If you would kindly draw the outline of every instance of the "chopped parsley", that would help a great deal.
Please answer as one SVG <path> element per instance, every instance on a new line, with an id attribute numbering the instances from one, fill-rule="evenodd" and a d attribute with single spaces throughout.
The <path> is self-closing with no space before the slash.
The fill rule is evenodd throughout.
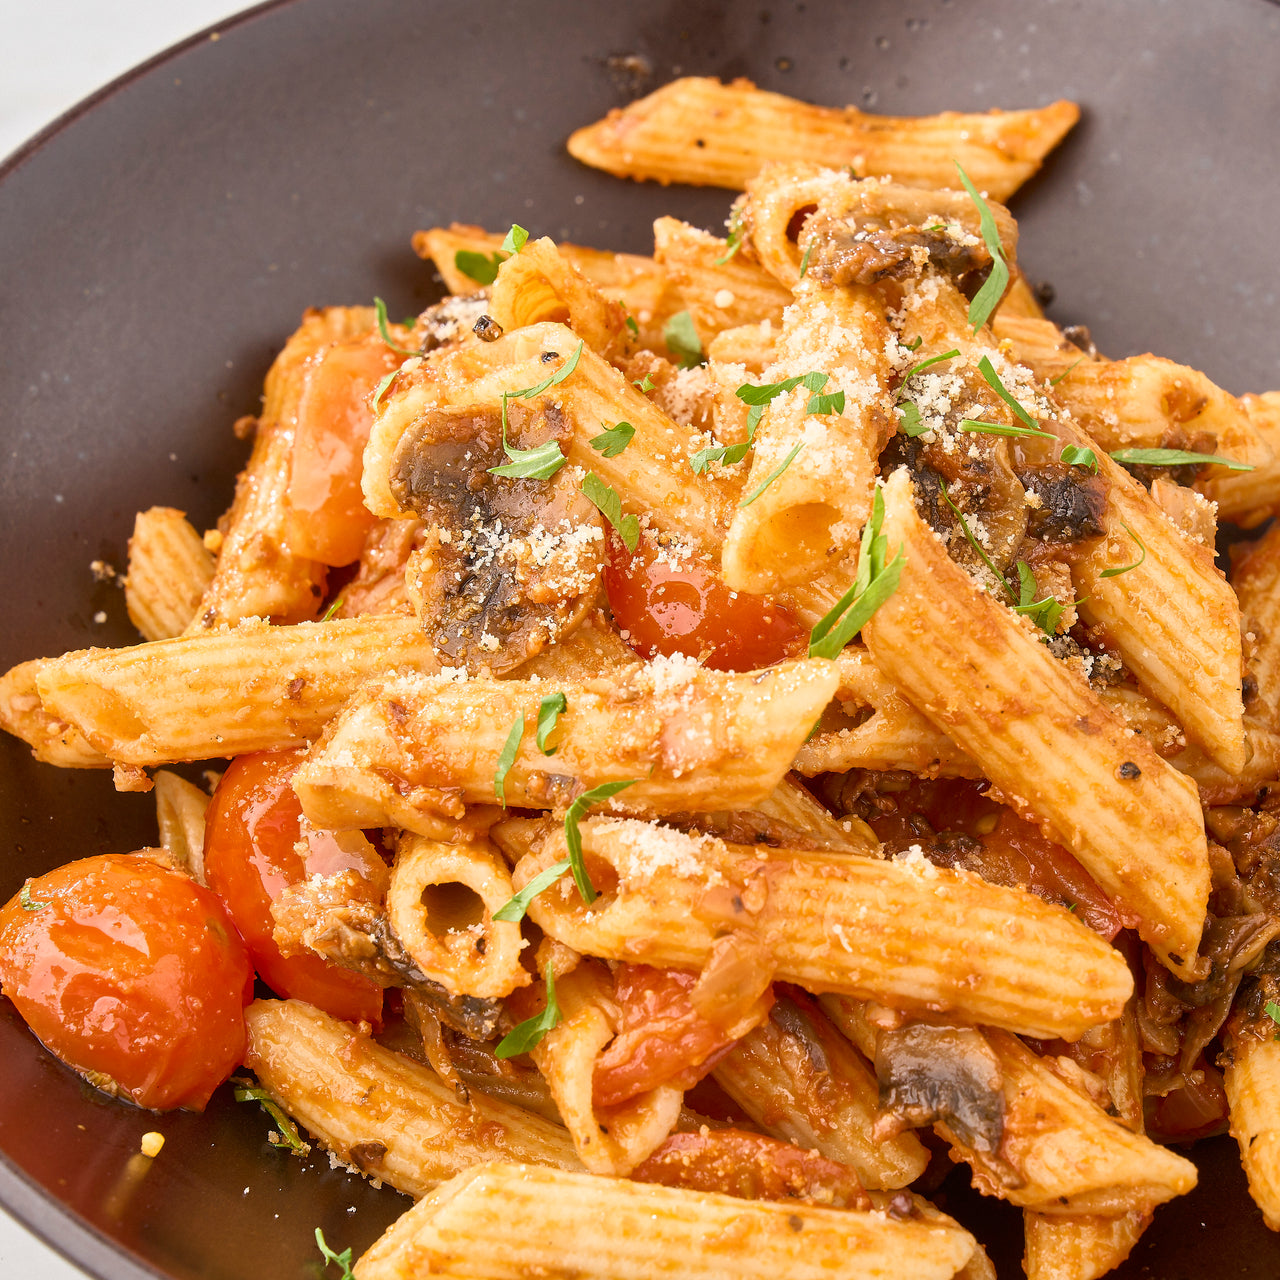
<path id="1" fill-rule="evenodd" d="M 709 446 L 692 455 L 690 464 L 695 474 L 701 474 L 713 461 L 731 466 L 743 460 L 752 445 L 757 428 L 766 406 L 780 394 L 802 386 L 811 392 L 809 406 L 813 405 L 819 393 L 829 380 L 829 374 L 814 371 L 772 384 L 742 384 L 734 393 L 749 406 L 746 440 L 735 444 Z M 839 411 L 843 411 L 843 392 L 838 392 L 842 402 Z M 808 406 L 805 412 L 818 412 Z"/>
<path id="2" fill-rule="evenodd" d="M 770 485 L 782 475 L 803 448 L 805 441 L 799 441 L 789 452 L 783 460 L 761 483 L 739 502 L 738 506 L 741 510 L 755 502 L 767 489 Z M 839 392 L 841 407 L 843 407 L 843 392 Z"/>
<path id="3" fill-rule="evenodd" d="M 601 513 L 618 534 L 629 552 L 634 553 L 638 546 L 640 533 L 637 515 L 622 513 L 621 500 L 616 490 L 593 472 L 588 472 L 581 485 L 581 491 Z"/>
<path id="4" fill-rule="evenodd" d="M 653 389 L 654 385 L 649 376 L 645 375 L 642 379 L 633 380 L 632 384 L 642 393 L 646 393 Z"/>
<path id="5" fill-rule="evenodd" d="M 979 362 L 979 372 L 988 384 L 1026 427 L 1037 430 L 1038 422 L 1006 388 L 997 374 L 988 356 L 984 355 Z"/>
<path id="6" fill-rule="evenodd" d="M 903 343 L 902 345 L 906 347 L 906 349 L 913 352 L 919 349 L 923 342 L 923 337 L 918 334 L 914 341 L 910 343 Z"/>
<path id="7" fill-rule="evenodd" d="M 525 915 L 529 905 L 535 897 L 555 883 L 572 867 L 568 858 L 555 863 L 536 876 L 521 890 L 494 912 L 492 918 L 499 921 L 519 922 Z"/>
<path id="8" fill-rule="evenodd" d="M 1121 525 L 1138 546 L 1141 553 L 1139 559 L 1129 565 L 1109 568 L 1100 572 L 1099 577 L 1108 578 L 1119 576 L 1139 567 L 1145 560 L 1148 551 L 1141 540 L 1127 524 L 1122 521 Z"/>
<path id="9" fill-rule="evenodd" d="M 421 354 L 417 350 L 406 348 L 396 343 L 389 334 L 387 309 L 382 297 L 375 297 L 375 310 L 378 330 L 384 344 L 396 353 L 409 357 Z"/>
<path id="10" fill-rule="evenodd" d="M 514 763 L 525 727 L 525 718 L 522 710 L 516 717 L 500 754 L 494 776 L 494 785 L 495 795 L 505 809 L 507 804 L 505 797 L 505 781 Z"/>
<path id="11" fill-rule="evenodd" d="M 735 205 L 728 221 L 728 232 L 726 242 L 726 252 L 720 257 L 716 259 L 714 265 L 723 266 L 733 258 L 739 251 L 742 245 L 744 230 L 742 222 L 742 215 L 743 211 L 741 205 Z"/>
<path id="12" fill-rule="evenodd" d="M 534 387 L 502 393 L 502 431 L 504 452 L 512 461 L 508 464 L 488 469 L 489 473 L 514 478 L 546 479 L 555 474 L 567 461 L 557 442 L 552 439 L 533 449 L 523 450 L 512 447 L 507 440 L 507 407 L 509 400 L 518 398 L 531 399 L 565 380 L 576 368 L 585 344 L 580 340 L 576 349 L 557 371 Z"/>
<path id="13" fill-rule="evenodd" d="M 325 1260 L 326 1269 L 329 1264 L 333 1263 L 341 1268 L 341 1275 L 340 1280 L 353 1280 L 352 1263 L 352 1248 L 348 1247 L 340 1254 L 334 1253 L 327 1244 L 321 1228 L 316 1228 L 315 1235 L 316 1242 Z"/>
<path id="14" fill-rule="evenodd" d="M 400 370 L 396 369 L 386 374 L 381 380 L 375 389 L 372 401 L 372 407 L 376 412 L 386 392 L 397 375 Z"/>
<path id="15" fill-rule="evenodd" d="M 811 242 L 806 248 L 803 255 L 799 271 L 799 278 L 803 279 L 807 272 L 808 267 L 813 247 Z"/>
<path id="16" fill-rule="evenodd" d="M 597 895 L 586 871 L 583 855 L 579 823 L 591 805 L 607 799 L 641 780 L 629 779 L 601 784 L 579 795 L 570 805 L 565 815 L 564 824 L 565 837 L 569 852 L 569 861 L 575 883 L 584 902 L 588 905 L 594 901 Z"/>
<path id="17" fill-rule="evenodd" d="M 638 323 L 629 313 L 625 318 L 625 324 L 627 328 L 633 336 L 638 337 L 640 332 Z"/>
<path id="18" fill-rule="evenodd" d="M 1036 626 L 1047 636 L 1055 636 L 1059 621 L 1065 609 L 1051 594 L 1037 602 L 1034 598 L 1037 586 L 1034 574 L 1027 562 L 1019 560 L 1016 564 L 1020 582 L 1018 603 L 1013 606 L 1015 612 L 1030 617 Z"/>
<path id="19" fill-rule="evenodd" d="M 278 1132 L 272 1132 L 268 1139 L 273 1145 L 286 1147 L 295 1154 L 305 1157 L 310 1151 L 310 1145 L 302 1139 L 294 1123 L 265 1090 L 249 1079 L 235 1078 L 232 1082 L 235 1086 L 233 1096 L 237 1102 L 256 1101 L 274 1122 Z"/>
<path id="20" fill-rule="evenodd" d="M 686 309 L 672 316 L 664 326 L 663 335 L 667 347 L 676 358 L 681 368 L 692 368 L 705 362 L 705 355 L 690 312 Z"/>
<path id="21" fill-rule="evenodd" d="M 992 423 L 980 420 L 963 419 L 958 427 L 960 431 L 966 433 L 978 433 L 1012 437 L 1033 437 L 1049 439 L 1057 439 L 1054 435 L 1038 428 Z"/>
<path id="22" fill-rule="evenodd" d="M 884 502 L 881 488 L 877 488 L 874 495 L 872 515 L 863 530 L 855 582 L 836 604 L 814 627 L 811 633 L 808 651 L 810 657 L 836 658 L 880 607 L 897 589 L 905 559 L 901 547 L 892 562 L 886 565 L 887 539 L 881 532 L 884 515 Z"/>
<path id="23" fill-rule="evenodd" d="M 1280 1005 L 1273 1001 L 1267 1001 L 1264 1007 L 1264 1014 L 1280 1027 Z M 1275 1041 L 1280 1041 L 1280 1031 L 1277 1031 L 1274 1037 Z"/>
<path id="24" fill-rule="evenodd" d="M 1055 386 L 1062 382 L 1086 357 L 1082 355 L 1060 374 L 1050 380 L 1050 385 Z"/>
<path id="25" fill-rule="evenodd" d="M 985 325 L 1001 300 L 1010 278 L 1010 270 L 995 220 L 988 205 L 957 161 L 956 166 L 963 184 L 979 213 L 981 236 L 992 258 L 992 265 L 986 280 L 970 304 L 968 315 L 969 322 L 975 332 Z"/>
<path id="26" fill-rule="evenodd" d="M 344 593 L 340 593 L 331 603 L 321 619 L 322 622 L 327 622 L 334 618 L 335 614 L 339 610 L 343 603 L 345 598 Z"/>
<path id="27" fill-rule="evenodd" d="M 1124 466 L 1141 465 L 1163 467 L 1172 467 L 1195 464 L 1200 465 L 1211 464 L 1237 471 L 1250 471 L 1255 469 L 1252 465 L 1216 455 L 1161 448 L 1134 448 L 1115 451 L 1110 453 L 1112 459 Z"/>
<path id="28" fill-rule="evenodd" d="M 1072 466 L 1084 467 L 1089 469 L 1096 474 L 1099 468 L 1099 461 L 1094 451 L 1090 448 L 1071 445 L 1066 445 L 1060 453 L 1060 461 Z"/>
<path id="29" fill-rule="evenodd" d="M 529 232 L 518 224 L 512 224 L 499 250 L 491 255 L 467 250 L 460 250 L 455 253 L 455 268 L 480 285 L 488 286 L 494 283 L 500 267 L 507 257 L 519 252 L 528 240 Z"/>
<path id="30" fill-rule="evenodd" d="M 546 756 L 554 755 L 558 748 L 546 746 L 548 737 L 555 730 L 559 715 L 567 709 L 567 697 L 562 691 L 542 699 L 539 705 L 537 720 L 536 740 L 539 750 Z"/>
<path id="31" fill-rule="evenodd" d="M 503 240 L 500 251 L 506 254 L 518 254 L 527 242 L 529 237 L 529 232 L 518 224 L 513 223 Z"/>
<path id="32" fill-rule="evenodd" d="M 901 411 L 898 427 L 908 437 L 914 438 L 923 434 L 929 429 L 924 423 L 917 405 L 903 395 L 907 384 L 912 377 L 933 365 L 959 356 L 959 349 L 953 349 L 945 353 L 920 361 L 909 369 L 903 376 L 899 384 L 897 406 Z M 918 350 L 924 339 L 919 335 L 913 344 L 905 344 L 910 351 Z"/>
<path id="33" fill-rule="evenodd" d="M 19 900 L 21 907 L 24 911 L 31 912 L 42 910 L 50 904 L 46 901 L 32 898 L 30 894 L 30 880 L 23 884 L 19 894 Z"/>
<path id="34" fill-rule="evenodd" d="M 561 1013 L 556 1000 L 555 990 L 554 969 L 548 965 L 545 978 L 546 988 L 546 1006 L 542 1012 L 519 1024 L 499 1042 L 494 1052 L 496 1057 L 504 1059 L 528 1052 L 538 1045 L 548 1032 L 558 1024 L 561 1018 Z"/>
<path id="35" fill-rule="evenodd" d="M 614 458 L 623 452 L 634 437 L 636 427 L 625 421 L 620 421 L 611 427 L 602 421 L 601 425 L 606 429 L 600 434 L 590 439 L 589 443 L 592 448 L 606 458 Z"/>
<path id="36" fill-rule="evenodd" d="M 943 497 L 958 519 L 965 537 L 990 572 L 1003 587 L 1015 606 L 1019 603 L 1020 597 L 1012 589 L 1002 573 L 998 570 L 974 535 L 960 509 L 951 498 L 944 481 L 938 479 Z"/>

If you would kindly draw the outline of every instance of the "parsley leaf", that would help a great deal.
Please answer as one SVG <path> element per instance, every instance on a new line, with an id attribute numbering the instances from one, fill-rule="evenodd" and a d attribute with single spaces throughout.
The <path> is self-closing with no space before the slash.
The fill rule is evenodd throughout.
<path id="1" fill-rule="evenodd" d="M 524 712 L 519 712 L 515 719 L 499 757 L 494 776 L 494 786 L 495 794 L 504 808 L 506 808 L 505 789 L 505 781 L 513 765 L 519 748 L 525 725 Z"/>
<path id="2" fill-rule="evenodd" d="M 372 407 L 376 412 L 386 392 L 397 375 L 399 371 L 398 369 L 387 373 L 379 383 L 375 389 L 372 401 Z"/>
<path id="3" fill-rule="evenodd" d="M 1001 300 L 1010 278 L 1010 272 L 995 220 L 988 205 L 971 182 L 958 160 L 956 166 L 963 184 L 979 212 L 981 236 L 992 258 L 992 266 L 985 282 L 970 304 L 968 315 L 969 322 L 975 332 L 985 325 Z"/>
<path id="4" fill-rule="evenodd" d="M 518 254 L 527 242 L 529 237 L 529 232 L 518 224 L 513 223 L 503 240 L 500 251 L 508 255 Z"/>
<path id="5" fill-rule="evenodd" d="M 1072 466 L 1086 467 L 1096 474 L 1099 468 L 1098 458 L 1092 449 L 1073 445 L 1066 445 L 1060 454 L 1060 461 Z"/>
<path id="6" fill-rule="evenodd" d="M 1013 606 L 1015 612 L 1029 616 L 1035 624 L 1048 636 L 1055 636 L 1058 623 L 1065 608 L 1051 595 L 1039 601 L 1034 600 L 1037 585 L 1034 574 L 1027 562 L 1019 560 L 1016 565 L 1020 580 L 1019 603 Z"/>
<path id="7" fill-rule="evenodd" d="M 726 242 L 726 252 L 720 257 L 716 259 L 714 265 L 719 266 L 725 265 L 729 261 L 738 253 L 742 245 L 743 234 L 742 215 L 743 211 L 741 205 L 736 205 L 731 212 L 728 224 L 728 232 Z"/>
<path id="8" fill-rule="evenodd" d="M 958 357 L 960 353 L 958 349 L 951 349 L 950 351 L 928 358 L 915 364 L 903 375 L 899 385 L 900 390 L 915 375 L 936 364 Z M 909 349 L 915 351 L 921 344 L 923 339 L 918 337 L 915 346 Z"/>
<path id="9" fill-rule="evenodd" d="M 620 497 L 616 491 L 593 472 L 588 472 L 581 485 L 581 491 L 617 532 L 629 552 L 633 553 L 637 550 L 640 535 L 637 515 L 622 513 Z"/>
<path id="10" fill-rule="evenodd" d="M 916 404 L 908 400 L 901 400 L 896 407 L 901 410 L 898 427 L 907 436 L 913 438 L 920 436 L 930 429 L 923 421 L 922 416 Z"/>
<path id="11" fill-rule="evenodd" d="M 913 352 L 919 349 L 923 342 L 923 337 L 919 334 L 913 342 L 901 344 L 908 350 Z"/>
<path id="12" fill-rule="evenodd" d="M 965 433 L 978 433 L 1012 437 L 1034 437 L 1050 439 L 1057 438 L 1051 433 L 1035 428 L 986 422 L 981 420 L 963 419 L 958 429 Z"/>
<path id="13" fill-rule="evenodd" d="M 640 332 L 638 323 L 629 313 L 625 318 L 625 323 L 627 328 L 633 336 L 638 337 Z"/>
<path id="14" fill-rule="evenodd" d="M 1181 450 L 1158 448 L 1140 449 L 1142 448 L 1113 451 L 1110 458 L 1123 465 L 1176 466 L 1196 464 L 1212 464 L 1236 471 L 1250 471 L 1255 469 L 1252 465 L 1216 455 L 1191 452 Z"/>
<path id="15" fill-rule="evenodd" d="M 1264 1013 L 1275 1023 L 1280 1027 L 1280 1005 L 1273 1001 L 1268 1001 L 1264 1006 Z M 1280 1041 L 1280 1031 L 1277 1031 L 1274 1037 L 1275 1040 Z"/>
<path id="16" fill-rule="evenodd" d="M 829 375 L 817 370 L 772 384 L 743 384 L 737 388 L 735 395 L 750 407 L 748 415 L 748 440 L 752 439 L 766 406 L 779 395 L 802 386 L 815 395 L 820 392 L 829 380 Z M 807 408 L 805 412 L 817 412 Z"/>
<path id="17" fill-rule="evenodd" d="M 23 884 L 19 894 L 19 901 L 23 911 L 32 912 L 44 909 L 50 904 L 45 901 L 32 898 L 30 892 L 30 880 Z"/>
<path id="18" fill-rule="evenodd" d="M 489 473 L 514 478 L 546 479 L 557 472 L 567 461 L 557 442 L 552 439 L 531 450 L 522 450 L 512 447 L 507 440 L 507 407 L 509 400 L 518 398 L 531 399 L 564 381 L 576 368 L 585 344 L 581 339 L 573 354 L 552 374 L 534 387 L 502 393 L 502 429 L 504 454 L 512 459 L 512 463 L 488 469 Z"/>
<path id="19" fill-rule="evenodd" d="M 316 1242 L 325 1260 L 326 1267 L 331 1263 L 338 1265 L 342 1271 L 341 1280 L 353 1280 L 352 1263 L 352 1248 L 348 1247 L 340 1254 L 336 1254 L 330 1249 L 320 1228 L 316 1228 L 315 1235 Z"/>
<path id="20" fill-rule="evenodd" d="M 642 379 L 637 380 L 633 380 L 632 385 L 636 386 L 641 393 L 646 393 L 653 389 L 654 385 L 649 376 L 645 375 Z"/>
<path id="21" fill-rule="evenodd" d="M 664 326 L 663 337 L 668 348 L 676 357 L 681 368 L 691 368 L 703 363 L 705 359 L 702 345 L 697 333 L 691 314 L 687 309 L 672 316 Z"/>
<path id="22" fill-rule="evenodd" d="M 1129 565 L 1109 568 L 1100 572 L 1099 577 L 1106 578 L 1119 576 L 1139 567 L 1145 560 L 1148 551 L 1141 540 L 1123 520 L 1120 524 L 1139 547 L 1141 554 L 1138 560 Z"/>
<path id="23" fill-rule="evenodd" d="M 838 415 L 843 414 L 845 406 L 845 392 L 841 389 L 833 393 L 826 393 L 814 392 L 805 406 L 805 414 L 829 414 Z"/>
<path id="24" fill-rule="evenodd" d="M 811 633 L 808 651 L 810 657 L 836 658 L 880 607 L 897 589 L 905 559 L 901 547 L 892 562 L 886 565 L 887 538 L 880 532 L 884 516 L 883 490 L 876 488 L 872 515 L 863 530 L 855 582 L 836 604 L 814 627 Z"/>
<path id="25" fill-rule="evenodd" d="M 614 458 L 623 452 L 634 437 L 636 427 L 625 421 L 621 421 L 610 427 L 602 421 L 601 425 L 606 428 L 602 433 L 589 441 L 592 448 L 606 458 Z"/>
<path id="26" fill-rule="evenodd" d="M 597 895 L 588 877 L 583 859 L 581 837 L 579 826 L 580 821 L 592 804 L 609 798 L 640 780 L 630 779 L 601 784 L 579 795 L 570 805 L 564 818 L 564 830 L 569 853 L 569 860 L 575 883 L 584 902 L 588 905 L 594 901 Z"/>
<path id="27" fill-rule="evenodd" d="M 1019 603 L 1019 596 L 1014 592 L 1005 578 L 996 567 L 972 532 L 962 512 L 950 497 L 945 482 L 939 479 L 939 483 L 943 497 L 957 517 L 967 540 L 991 573 L 1004 588 L 1015 606 Z"/>
<path id="28" fill-rule="evenodd" d="M 538 1045 L 548 1032 L 558 1024 L 561 1018 L 561 1013 L 556 1000 L 553 968 L 549 966 L 546 972 L 546 1006 L 542 1012 L 519 1024 L 498 1044 L 494 1052 L 499 1059 L 510 1058 L 529 1051 Z"/>
<path id="29" fill-rule="evenodd" d="M 1082 355 L 1060 374 L 1050 380 L 1050 385 L 1055 386 L 1064 380 L 1086 357 Z"/>
<path id="30" fill-rule="evenodd" d="M 903 393 L 909 380 L 915 375 L 936 364 L 960 356 L 957 348 L 942 354 L 925 359 L 908 369 L 899 382 L 897 407 L 902 410 L 898 425 L 900 431 L 912 439 L 923 434 L 929 429 L 924 423 L 918 407 L 914 402 L 905 398 Z M 913 344 L 903 344 L 913 351 L 918 350 L 923 341 L 922 337 L 918 336 Z"/>
<path id="31" fill-rule="evenodd" d="M 979 371 L 984 379 L 1024 425 L 1033 430 L 1039 430 L 1039 423 L 1005 387 L 996 372 L 988 356 L 984 355 L 979 362 Z"/>
<path id="32" fill-rule="evenodd" d="M 807 271 L 813 247 L 811 242 L 806 248 L 803 255 L 799 271 L 799 278 L 803 279 Z"/>
<path id="33" fill-rule="evenodd" d="M 842 390 L 826 397 L 818 394 L 829 380 L 829 374 L 814 371 L 772 384 L 742 384 L 734 393 L 749 406 L 746 440 L 735 444 L 709 446 L 692 455 L 689 463 L 696 474 L 702 474 L 712 461 L 733 466 L 745 457 L 753 442 L 756 431 L 766 406 L 779 395 L 801 386 L 812 393 L 806 408 L 806 413 L 843 411 L 844 399 Z M 791 457 L 753 496 L 752 501 L 790 463 Z M 835 406 L 838 398 L 838 407 L 822 407 L 828 405 Z M 745 501 L 739 504 L 744 506 L 749 504 Z"/>
<path id="34" fill-rule="evenodd" d="M 321 619 L 323 623 L 331 620 L 342 605 L 344 600 L 344 594 L 340 593 L 331 603 Z"/>
<path id="35" fill-rule="evenodd" d="M 799 441 L 789 452 L 780 464 L 754 489 L 738 503 L 739 509 L 745 508 L 753 503 L 763 494 L 772 483 L 782 475 L 804 446 L 805 441 Z M 843 408 L 843 392 L 840 392 L 841 402 Z"/>
<path id="36" fill-rule="evenodd" d="M 570 870 L 571 864 L 567 858 L 555 863 L 536 876 L 521 890 L 494 912 L 492 918 L 498 921 L 518 922 L 523 919 L 532 900 L 542 892 L 558 881 L 565 872 Z"/>
<path id="37" fill-rule="evenodd" d="M 395 352 L 408 357 L 420 354 L 417 350 L 406 348 L 399 345 L 391 338 L 388 326 L 387 308 L 382 298 L 374 297 L 377 326 L 380 335 L 385 345 Z"/>
<path id="38" fill-rule="evenodd" d="M 475 282 L 483 286 L 491 285 L 495 281 L 499 267 L 505 258 L 496 252 L 491 255 L 469 250 L 457 250 L 454 261 L 457 270 Z"/>
<path id="39" fill-rule="evenodd" d="M 562 691 L 542 699 L 539 705 L 537 721 L 536 741 L 539 749 L 546 756 L 554 755 L 558 748 L 546 746 L 547 738 L 555 729 L 559 715 L 567 709 L 567 697 Z"/>
<path id="40" fill-rule="evenodd" d="M 256 1101 L 271 1118 L 277 1127 L 278 1135 L 272 1133 L 273 1145 L 286 1146 L 295 1154 L 305 1157 L 310 1151 L 310 1145 L 302 1139 L 294 1123 L 265 1090 L 249 1079 L 236 1078 L 231 1082 L 237 1086 L 233 1091 L 233 1097 L 237 1102 Z"/>

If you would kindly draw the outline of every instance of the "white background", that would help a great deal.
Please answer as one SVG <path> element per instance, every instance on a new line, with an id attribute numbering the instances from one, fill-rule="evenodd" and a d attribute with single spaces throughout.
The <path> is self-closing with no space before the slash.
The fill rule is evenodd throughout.
<path id="1" fill-rule="evenodd" d="M 170 45 L 249 6 L 247 0 L 0 0 L 0 158 L 4 157 L 80 99 Z M 5 1214 L 0 1211 L 0 1275 L 47 1280 L 85 1280 L 83 1275 Z"/>

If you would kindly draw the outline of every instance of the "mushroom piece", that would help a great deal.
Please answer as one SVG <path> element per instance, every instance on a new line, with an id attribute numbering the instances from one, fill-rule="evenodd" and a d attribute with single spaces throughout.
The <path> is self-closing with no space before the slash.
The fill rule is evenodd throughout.
<path id="1" fill-rule="evenodd" d="M 881 1031 L 876 1045 L 875 1068 L 880 1087 L 880 1110 L 892 1118 L 899 1130 L 944 1122 L 962 1144 L 982 1153 L 996 1153 L 1002 1141 L 1006 1103 L 999 1060 L 977 1029 L 910 1023 L 898 1029 Z"/>
<path id="2" fill-rule="evenodd" d="M 492 475 L 492 468 L 505 464 L 502 415 L 496 408 L 475 406 L 429 410 L 400 440 L 393 458 L 389 486 L 402 509 L 413 511 L 425 525 L 422 546 L 409 558 L 405 587 L 441 662 L 503 675 L 573 630 L 597 601 L 607 545 L 601 515 L 580 490 L 578 469 L 563 465 L 548 480 Z M 526 450 L 569 440 L 573 427 L 554 403 L 527 405 L 517 402 L 508 405 L 507 441 L 511 448 Z"/>

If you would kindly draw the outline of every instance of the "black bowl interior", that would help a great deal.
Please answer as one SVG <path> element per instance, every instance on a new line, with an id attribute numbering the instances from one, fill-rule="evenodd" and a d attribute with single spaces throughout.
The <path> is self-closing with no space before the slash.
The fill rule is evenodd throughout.
<path id="1" fill-rule="evenodd" d="M 1273 250 L 1280 191 L 1280 9 L 1266 0 L 1105 0 L 937 0 L 734 4 L 713 0 L 600 5 L 588 0 L 491 0 L 465 5 L 435 0 L 296 0 L 267 6 L 179 48 L 108 89 L 13 158 L 0 175 L 0 385 L 3 662 L 134 638 L 116 585 L 94 583 L 91 560 L 122 566 L 134 511 L 155 503 L 181 507 L 203 528 L 225 508 L 243 452 L 229 424 L 255 407 L 268 363 L 307 305 L 387 298 L 396 315 L 434 299 L 439 286 L 408 246 L 414 229 L 457 219 L 643 253 L 653 217 L 671 211 L 712 229 L 723 225 L 729 193 L 624 183 L 580 167 L 562 149 L 570 129 L 680 73 L 738 76 L 815 101 L 903 114 L 1079 100 L 1085 117 L 1043 173 L 1014 200 L 1028 275 L 1053 284 L 1059 321 L 1089 323 L 1101 348 L 1116 356 L 1152 350 L 1203 369 L 1233 392 L 1279 387 L 1280 260 Z M 367 1245 L 408 1202 L 312 1159 L 299 1162 L 266 1144 L 267 1118 L 222 1091 L 204 1115 L 148 1115 L 97 1096 L 42 1052 L 6 1002 L 0 1008 L 0 1050 L 8 1087 L 0 1092 L 0 1200 L 98 1276 L 221 1280 L 318 1275 L 317 1225 L 337 1247 Z M 150 798 L 114 794 L 107 776 L 42 767 L 6 738 L 0 777 L 1 896 L 15 892 L 24 877 L 80 855 L 132 849 L 155 839 Z M 1198 1192 L 1162 1210 L 1122 1276 L 1197 1277 L 1280 1275 L 1280 1249 L 1247 1199 L 1232 1142 L 1224 1137 L 1196 1148 L 1203 1182 Z M 975 1207 L 1005 1276 L 1020 1275 L 1017 1214 L 998 1204 Z M 148 1170 L 132 1157 L 150 1127 L 169 1140 Z M 944 1193 L 953 1207 L 974 1199 L 955 1184 Z"/>

